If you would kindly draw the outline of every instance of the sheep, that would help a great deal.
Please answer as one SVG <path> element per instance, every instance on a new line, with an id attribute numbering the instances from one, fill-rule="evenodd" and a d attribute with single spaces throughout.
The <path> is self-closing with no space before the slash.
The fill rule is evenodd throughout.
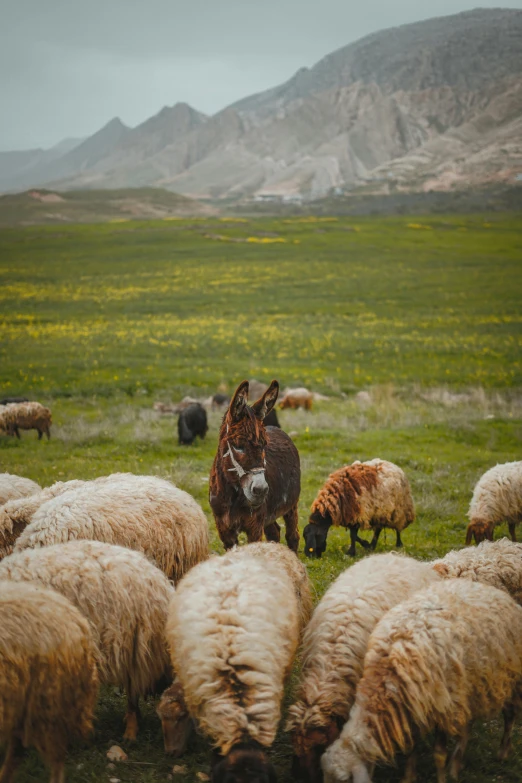
<path id="1" fill-rule="evenodd" d="M 432 566 L 443 578 L 466 578 L 493 586 L 508 592 L 515 601 L 522 606 L 522 545 L 504 538 L 494 542 L 483 541 L 476 547 L 470 547 L 457 551 L 451 551 L 443 558 L 432 562 Z"/>
<path id="2" fill-rule="evenodd" d="M 10 396 L 12 397 L 7 397 L 0 400 L 0 406 L 4 406 L 8 404 L 14 403 L 29 402 L 29 398 L 21 396 Z"/>
<path id="3" fill-rule="evenodd" d="M 279 404 L 281 410 L 288 408 L 297 409 L 301 407 L 307 410 L 311 410 L 314 397 L 313 393 L 303 387 L 299 388 L 285 390 L 284 395 Z"/>
<path id="4" fill-rule="evenodd" d="M 90 482 L 51 500 L 40 507 L 29 524 L 15 542 L 14 552 L 78 539 L 97 540 L 128 547 L 142 552 L 176 583 L 189 568 L 208 557 L 209 549 L 207 519 L 201 508 L 190 495 L 167 481 L 153 476 L 141 476 L 130 474 L 114 474 L 101 483 Z"/>
<path id="5" fill-rule="evenodd" d="M 470 521 L 466 535 L 466 545 L 471 544 L 473 536 L 477 544 L 486 539 L 492 541 L 495 527 L 507 520 L 511 541 L 516 541 L 515 527 L 522 521 L 522 461 L 518 461 L 496 465 L 484 473 L 475 486 L 468 513 Z"/>
<path id="6" fill-rule="evenodd" d="M 38 402 L 25 402 L 23 403 L 14 403 L 6 405 L 0 411 L 0 430 L 11 436 L 15 435 L 20 440 L 20 429 L 26 430 L 35 429 L 38 431 L 38 440 L 41 440 L 42 434 L 46 434 L 48 439 L 50 439 L 50 427 L 52 423 L 52 418 L 51 411 Z"/>
<path id="7" fill-rule="evenodd" d="M 95 541 L 82 540 L 19 552 L 8 557 L 0 563 L 0 579 L 21 582 L 35 582 L 60 592 L 77 607 L 90 623 L 99 652 L 98 662 L 101 683 L 117 685 L 126 689 L 128 705 L 124 739 L 136 740 L 138 728 L 139 698 L 147 695 L 161 679 L 170 676 L 170 662 L 164 632 L 168 606 L 174 590 L 165 575 L 140 553 L 121 547 Z"/>
<path id="8" fill-rule="evenodd" d="M 212 768 L 212 782 L 219 783 L 232 779 L 238 783 L 276 780 L 275 771 L 264 754 L 274 741 L 281 713 L 284 684 L 290 672 L 299 639 L 299 611 L 292 582 L 281 561 L 233 551 L 221 557 L 214 557 L 192 569 L 181 581 L 170 604 L 166 629 L 173 665 L 183 690 L 189 711 L 204 733 L 209 736 L 217 749 Z"/>
<path id="9" fill-rule="evenodd" d="M 207 414 L 202 404 L 195 402 L 179 412 L 178 421 L 178 439 L 179 445 L 191 445 L 197 436 L 204 439 L 208 430 L 208 425 Z"/>
<path id="10" fill-rule="evenodd" d="M 423 563 L 402 555 L 387 553 L 367 557 L 343 572 L 331 585 L 317 606 L 304 635 L 302 659 L 302 668 L 296 701 L 290 708 L 286 728 L 290 732 L 295 756 L 294 763 L 314 783 L 321 780 L 319 762 L 322 752 L 338 735 L 348 716 L 354 700 L 358 681 L 362 674 L 363 662 L 371 632 L 384 614 L 392 607 L 418 590 L 441 580 L 428 563 Z"/>
<path id="11" fill-rule="evenodd" d="M 522 698 L 522 609 L 506 593 L 488 585 L 455 579 L 432 585 L 389 611 L 378 624 L 370 638 L 354 706 L 340 736 L 323 755 L 322 764 L 326 783 L 345 781 L 370 782 L 369 768 L 375 763 L 392 763 L 396 752 L 411 752 L 417 739 L 432 731 L 436 731 L 435 756 L 438 783 L 444 783 L 447 757 L 446 742 L 448 737 L 457 737 L 458 741 L 450 763 L 450 775 L 456 779 L 460 770 L 471 719 L 491 718 L 502 709 L 504 713 L 505 729 L 499 754 L 502 759 L 509 754 L 515 711 Z M 411 783 L 415 780 L 415 756 L 408 758 L 405 780 Z"/>
<path id="12" fill-rule="evenodd" d="M 51 770 L 50 783 L 64 783 L 64 762 L 68 743 L 74 739 L 86 738 L 91 731 L 98 686 L 96 662 L 96 647 L 87 621 L 64 596 L 36 585 L 1 582 L 0 588 L 0 743 L 7 743 L 7 749 L 0 775 L 2 783 L 11 782 L 25 747 L 34 746 Z"/>
<path id="13" fill-rule="evenodd" d="M 41 488 L 37 483 L 27 478 L 21 477 L 17 475 L 8 473 L 0 473 L 0 507 L 11 500 L 27 497 L 36 493 L 40 492 Z"/>
<path id="14" fill-rule="evenodd" d="M 347 551 L 348 555 L 355 556 L 356 541 L 366 548 L 375 549 L 382 529 L 386 527 L 396 531 L 396 547 L 402 547 L 401 532 L 415 520 L 415 511 L 408 479 L 400 467 L 388 461 L 377 458 L 366 462 L 357 461 L 332 473 L 326 481 L 312 505 L 309 523 L 304 529 L 305 553 L 308 557 L 321 557 L 326 548 L 327 533 L 331 525 L 350 528 L 351 546 Z M 357 536 L 359 530 L 373 529 L 374 535 L 370 544 Z"/>
<path id="15" fill-rule="evenodd" d="M 7 502 L 0 509 L 0 560 L 11 553 L 16 540 L 23 530 L 27 527 L 36 511 L 45 503 L 52 498 L 56 497 L 71 489 L 74 489 L 86 483 L 80 480 L 73 480 L 66 482 L 58 482 L 31 495 Z"/>

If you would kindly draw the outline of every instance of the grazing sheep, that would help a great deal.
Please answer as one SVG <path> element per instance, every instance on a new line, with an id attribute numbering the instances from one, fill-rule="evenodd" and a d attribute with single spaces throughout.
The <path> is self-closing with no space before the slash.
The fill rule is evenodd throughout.
<path id="1" fill-rule="evenodd" d="M 14 396 L 12 397 L 7 397 L 1 400 L 0 401 L 0 406 L 4 406 L 13 403 L 29 402 L 29 399 L 25 397 L 21 396 Z"/>
<path id="2" fill-rule="evenodd" d="M 164 634 L 168 605 L 174 591 L 166 576 L 140 553 L 129 549 L 95 541 L 84 540 L 19 552 L 8 557 L 0 563 L 0 580 L 38 583 L 62 594 L 76 606 L 89 622 L 100 654 L 98 660 L 101 683 L 117 685 L 126 689 L 128 702 L 125 739 L 135 740 L 138 732 L 139 698 L 147 695 L 162 678 L 170 674 L 170 662 Z"/>
<path id="3" fill-rule="evenodd" d="M 494 528 L 503 522 L 507 522 L 509 531 L 512 541 L 516 541 L 515 527 L 522 521 L 522 461 L 518 461 L 496 465 L 484 473 L 475 486 L 468 514 L 470 521 L 467 529 L 466 540 L 466 545 L 471 544 L 472 538 L 478 543 L 486 539 L 492 541 L 494 533 Z"/>
<path id="4" fill-rule="evenodd" d="M 301 677 L 296 701 L 290 708 L 286 729 L 290 731 L 297 764 L 312 783 L 321 781 L 320 758 L 326 747 L 335 740 L 348 716 L 354 701 L 357 684 L 361 676 L 369 638 L 375 626 L 388 610 L 417 591 L 441 580 L 428 563 L 423 563 L 402 555 L 388 553 L 367 557 L 343 572 L 328 589 L 316 608 L 304 635 Z"/>
<path id="5" fill-rule="evenodd" d="M 482 542 L 476 547 L 470 547 L 457 551 L 451 551 L 443 558 L 433 562 L 432 566 L 443 578 L 465 578 L 491 585 L 508 592 L 515 601 L 522 606 L 522 544 L 515 543 L 503 537 L 495 542 Z"/>
<path id="6" fill-rule="evenodd" d="M 14 403 L 6 405 L 0 412 L 0 430 L 11 436 L 15 435 L 20 439 L 19 429 L 25 430 L 36 429 L 38 432 L 38 440 L 41 440 L 42 434 L 46 434 L 48 439 L 50 439 L 50 428 L 52 421 L 51 411 L 47 408 L 37 402 L 26 402 L 24 403 Z"/>
<path id="7" fill-rule="evenodd" d="M 326 481 L 312 505 L 309 523 L 304 529 L 305 553 L 308 557 L 321 557 L 326 548 L 327 533 L 331 525 L 349 528 L 351 541 L 347 554 L 355 556 L 356 541 L 366 548 L 375 549 L 382 528 L 390 528 L 396 531 L 396 547 L 402 547 L 400 532 L 415 520 L 415 512 L 409 482 L 402 469 L 393 463 L 377 458 L 366 462 L 357 461 L 332 473 Z M 357 534 L 360 529 L 364 530 L 373 529 L 374 535 L 371 544 L 360 538 Z"/>
<path id="8" fill-rule="evenodd" d="M 446 781 L 447 737 L 459 739 L 450 764 L 450 775 L 456 779 L 460 770 L 471 720 L 479 718 L 491 718 L 504 709 L 505 729 L 499 756 L 504 759 L 510 751 L 510 739 L 515 713 L 522 697 L 522 609 L 506 593 L 488 585 L 457 579 L 434 584 L 392 609 L 378 624 L 370 639 L 354 706 L 340 736 L 323 755 L 322 764 L 326 783 L 345 781 L 370 782 L 369 768 L 375 763 L 392 763 L 397 752 L 411 753 L 418 738 L 436 731 L 435 756 L 438 783 Z M 405 780 L 411 783 L 415 780 L 415 759 L 413 755 L 408 761 Z"/>
<path id="9" fill-rule="evenodd" d="M 41 488 L 37 483 L 27 478 L 8 473 L 0 473 L 0 506 L 12 500 L 26 497 L 34 494 L 40 492 Z"/>
<path id="10" fill-rule="evenodd" d="M 276 780 L 275 771 L 264 754 L 274 741 L 280 717 L 285 680 L 290 672 L 299 639 L 299 611 L 292 582 L 282 561 L 233 551 L 222 557 L 214 557 L 191 570 L 180 583 L 170 604 L 166 630 L 173 665 L 181 684 L 190 713 L 197 721 L 202 731 L 210 737 L 220 755 L 215 757 L 211 779 L 216 783 L 233 780 L 237 783 Z"/>
<path id="11" fill-rule="evenodd" d="M 211 411 L 219 410 L 223 410 L 227 408 L 230 402 L 230 398 L 228 395 L 221 393 L 217 393 L 212 396 L 211 401 Z"/>
<path id="12" fill-rule="evenodd" d="M 96 540 L 128 547 L 142 552 L 175 582 L 192 566 L 208 557 L 208 524 L 204 512 L 192 497 L 166 480 L 151 476 L 139 476 L 131 474 L 114 474 L 101 481 L 89 482 L 42 505 L 34 515 L 30 523 L 16 541 L 14 552 L 78 539 Z"/>
<path id="13" fill-rule="evenodd" d="M 0 560 L 11 553 L 16 540 L 23 530 L 27 527 L 36 511 L 45 503 L 69 490 L 82 486 L 86 482 L 79 480 L 74 480 L 66 482 L 58 482 L 31 495 L 7 502 L 0 509 Z M 95 481 L 102 481 L 102 478 Z"/>
<path id="14" fill-rule="evenodd" d="M 293 409 L 303 408 L 306 410 L 311 410 L 314 398 L 313 393 L 302 386 L 301 388 L 289 389 L 285 391 L 284 395 L 279 404 L 281 410 L 288 408 Z"/>
<path id="15" fill-rule="evenodd" d="M 201 404 L 196 402 L 183 409 L 179 414 L 178 419 L 178 433 L 179 445 L 191 445 L 198 435 L 203 440 L 208 430 L 207 414 L 204 408 Z"/>
<path id="16" fill-rule="evenodd" d="M 34 746 L 51 770 L 50 783 L 64 783 L 64 762 L 68 743 L 74 739 L 86 738 L 91 731 L 98 686 L 96 666 L 96 649 L 88 623 L 71 603 L 60 594 L 34 585 L 2 582 L 0 588 L 0 744 L 8 743 L 0 777 L 2 783 L 10 783 L 21 760 L 24 748 Z"/>

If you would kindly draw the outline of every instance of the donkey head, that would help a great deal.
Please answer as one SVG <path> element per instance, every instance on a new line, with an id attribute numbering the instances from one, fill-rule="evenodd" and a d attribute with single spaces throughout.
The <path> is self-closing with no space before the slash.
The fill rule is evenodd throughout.
<path id="1" fill-rule="evenodd" d="M 239 484 L 249 505 L 258 508 L 265 500 L 269 490 L 265 475 L 265 463 L 266 433 L 263 421 L 266 415 L 274 408 L 279 392 L 279 383 L 274 379 L 269 387 L 260 399 L 251 406 L 247 404 L 249 386 L 248 381 L 243 381 L 236 390 L 224 419 L 220 437 L 222 463 L 228 482 Z"/>

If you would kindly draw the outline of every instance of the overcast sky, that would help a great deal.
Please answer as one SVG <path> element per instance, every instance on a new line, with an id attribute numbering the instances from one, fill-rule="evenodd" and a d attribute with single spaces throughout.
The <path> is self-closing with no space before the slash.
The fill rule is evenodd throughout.
<path id="1" fill-rule="evenodd" d="M 116 115 L 133 127 L 164 107 L 184 100 L 202 112 L 213 113 L 234 101 L 287 80 L 300 66 L 310 66 L 328 53 L 378 29 L 476 8 L 476 0 L 268 0 L 0 0 L 0 150 L 50 147 L 65 137 L 90 135 Z M 522 8 L 522 0 L 489 1 L 484 7 Z"/>

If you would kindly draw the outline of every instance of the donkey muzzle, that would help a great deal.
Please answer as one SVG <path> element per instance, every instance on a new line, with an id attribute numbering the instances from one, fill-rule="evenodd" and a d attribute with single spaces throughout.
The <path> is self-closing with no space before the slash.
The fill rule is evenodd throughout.
<path id="1" fill-rule="evenodd" d="M 264 469 L 250 471 L 244 478 L 242 482 L 242 489 L 247 500 L 250 505 L 256 507 L 262 504 L 265 500 L 268 494 L 269 488 L 265 478 L 265 474 Z"/>

